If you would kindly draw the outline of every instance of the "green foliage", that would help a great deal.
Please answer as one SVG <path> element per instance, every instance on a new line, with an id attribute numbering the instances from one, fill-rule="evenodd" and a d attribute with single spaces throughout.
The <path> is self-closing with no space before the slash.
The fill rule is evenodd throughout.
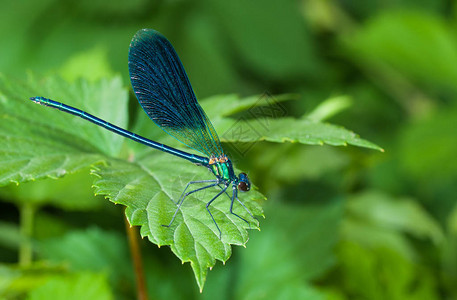
<path id="1" fill-rule="evenodd" d="M 57 181 L 52 180 L 34 181 L 29 182 L 18 185 L 8 185 L 0 190 L 0 197 L 3 197 L 6 201 L 19 204 L 28 203 L 37 206 L 50 205 L 71 211 L 78 210 L 84 210 L 89 211 L 100 207 L 102 199 L 94 197 L 91 187 L 93 180 L 89 174 L 89 169 L 87 168 L 72 174 L 68 174 Z M 75 190 L 69 195 L 68 190 Z"/>
<path id="2" fill-rule="evenodd" d="M 20 235 L 19 232 L 19 227 L 17 224 L 6 222 L 0 222 L 0 244 L 4 247 L 6 247 L 16 249 L 18 248 L 21 241 Z"/>
<path id="3" fill-rule="evenodd" d="M 40 256 L 55 264 L 63 261 L 71 271 L 81 271 L 104 272 L 108 274 L 113 282 L 118 283 L 127 277 L 129 269 L 131 266 L 128 262 L 128 251 L 126 246 L 126 242 L 118 233 L 104 231 L 95 227 L 84 231 L 76 231 L 67 233 L 61 238 L 49 238 L 40 242 L 38 248 Z"/>
<path id="4" fill-rule="evenodd" d="M 192 1 L 113 1 L 108 7 L 104 1 L 3 1 L 0 13 L 0 71 L 0 299 L 72 299 L 136 299 L 134 270 L 127 248 L 124 219 L 140 228 L 144 271 L 150 299 L 457 299 L 457 283 L 456 129 L 457 5 L 442 0 L 356 1 Z M 229 214 L 229 199 L 223 196 L 210 207 L 222 231 L 221 241 L 204 205 L 218 189 L 197 193 L 185 201 L 170 229 L 160 226 L 169 222 L 176 208 L 174 203 L 189 180 L 212 178 L 208 171 L 120 137 L 80 119 L 29 102 L 29 96 L 43 96 L 72 105 L 136 133 L 174 147 L 185 147 L 156 127 L 137 105 L 128 83 L 127 59 L 129 41 L 138 28 L 155 28 L 169 38 L 181 58 L 196 93 L 237 169 L 247 172 L 256 189 L 239 197 L 260 220 L 254 220 L 236 203 L 234 210 L 250 221 L 250 226 Z M 191 268 L 181 264 L 190 261 Z"/>
<path id="5" fill-rule="evenodd" d="M 0 127 L 0 150 L 1 160 L 0 183 L 5 184 L 11 182 L 24 182 L 49 177 L 56 178 L 91 165 L 101 160 L 100 154 L 116 155 L 120 150 L 122 139 L 84 122 L 68 123 L 69 118 L 60 114 L 53 114 L 49 111 L 36 109 L 39 107 L 30 106 L 31 102 L 26 100 L 33 95 L 51 95 L 56 99 L 68 99 L 71 104 L 99 113 L 99 117 L 103 117 L 123 126 L 126 122 L 126 92 L 122 87 L 119 78 L 109 81 L 104 79 L 97 84 L 91 84 L 82 80 L 77 83 L 71 84 L 59 79 L 51 78 L 43 82 L 33 78 L 30 79 L 27 86 L 9 81 L 3 77 L 0 84 L 2 111 Z M 114 105 L 120 109 L 112 111 L 103 108 Z"/>
<path id="6" fill-rule="evenodd" d="M 416 202 L 411 199 L 396 199 L 382 193 L 375 191 L 368 191 L 362 194 L 354 196 L 348 200 L 347 211 L 348 217 L 343 225 L 343 236 L 349 240 L 354 241 L 366 246 L 394 249 L 398 253 L 411 260 L 417 259 L 417 255 L 405 235 L 407 233 L 418 238 L 425 238 L 429 239 L 436 244 L 441 244 L 444 238 L 442 230 L 433 218 Z"/>
<path id="7" fill-rule="evenodd" d="M 66 62 L 60 69 L 60 73 L 62 77 L 69 81 L 74 81 L 79 78 L 84 77 L 85 79 L 94 81 L 100 79 L 110 77 L 113 72 L 107 59 L 106 49 L 99 47 L 93 49 L 88 51 L 85 51 L 73 57 Z"/>
<path id="8" fill-rule="evenodd" d="M 268 78 L 288 77 L 308 75 L 313 72 L 318 71 L 318 60 L 314 54 L 313 44 L 309 42 L 310 35 L 306 27 L 300 26 L 302 21 L 300 15 L 293 2 L 261 1 L 252 1 L 248 3 L 239 0 L 228 3 L 221 1 L 204 1 L 210 10 L 217 11 L 218 19 L 214 21 L 220 23 L 232 41 L 233 45 L 247 63 L 253 66 L 256 71 Z M 262 13 L 247 15 L 239 12 L 239 6 L 243 6 L 246 11 L 254 11 L 262 6 Z"/>
<path id="9" fill-rule="evenodd" d="M 435 279 L 423 268 L 408 261 L 403 257 L 394 251 L 384 248 L 373 250 L 367 250 L 356 244 L 348 243 L 342 243 L 338 252 L 340 259 L 343 263 L 341 267 L 341 279 L 344 287 L 349 295 L 354 298 L 377 299 L 439 299 L 438 294 L 435 288 Z"/>
<path id="10" fill-rule="evenodd" d="M 454 156 L 457 151 L 457 143 L 455 125 L 455 121 L 457 118 L 457 108 L 450 108 L 446 111 L 437 113 L 435 117 L 418 121 L 408 125 L 401 134 L 401 139 L 399 151 L 400 159 L 406 172 L 419 179 L 428 179 L 431 177 L 435 180 L 442 180 L 457 173 L 457 161 L 452 159 L 447 158 Z"/>
<path id="11" fill-rule="evenodd" d="M 201 178 L 209 178 L 207 170 L 187 164 L 182 165 L 182 161 L 175 158 L 170 158 L 168 154 L 155 153 L 141 159 L 135 163 L 119 162 L 113 162 L 108 166 L 98 168 L 94 173 L 101 178 L 94 181 L 96 194 L 108 195 L 112 202 L 126 206 L 126 216 L 131 225 L 141 226 L 141 235 L 159 246 L 170 245 L 173 252 L 184 262 L 190 262 L 195 273 L 198 284 L 202 289 L 207 273 L 207 269 L 214 266 L 216 259 L 225 262 L 231 255 L 230 245 L 244 245 L 248 239 L 248 230 L 251 226 L 235 216 L 229 213 L 229 199 L 225 197 L 225 201 L 217 201 L 210 207 L 216 221 L 221 227 L 222 235 L 220 240 L 218 231 L 206 210 L 205 205 L 212 193 L 206 192 L 187 198 L 171 228 L 162 227 L 169 224 L 177 205 L 172 201 L 178 199 L 188 181 Z M 262 209 L 253 200 L 262 200 L 263 196 L 254 190 L 241 199 L 254 215 L 262 215 Z M 246 211 L 239 207 L 234 211 L 252 224 L 252 228 L 257 227 L 257 221 L 252 219 Z"/>
<path id="12" fill-rule="evenodd" d="M 257 234 L 253 236 L 248 248 L 244 251 L 239 263 L 239 276 L 237 284 L 239 288 L 236 295 L 236 299 L 263 299 L 267 298 L 280 299 L 305 299 L 309 296 L 313 299 L 325 299 L 323 295 L 315 288 L 305 283 L 308 281 L 318 279 L 335 264 L 335 260 L 332 250 L 338 239 L 337 230 L 342 214 L 342 201 L 334 200 L 335 201 L 314 206 L 308 205 L 298 208 L 291 205 L 285 205 L 277 203 L 271 203 L 265 207 L 267 216 L 271 216 L 264 229 L 268 231 L 268 235 Z M 320 240 L 322 236 L 326 236 L 325 242 Z M 266 272 L 262 270 L 275 270 L 275 272 Z M 311 243 L 315 247 L 308 247 Z M 307 220 L 306 224 L 301 220 Z M 287 289 L 282 288 L 287 285 Z"/>
<path id="13" fill-rule="evenodd" d="M 347 144 L 374 149 L 381 150 L 379 146 L 365 140 L 359 138 L 356 134 L 341 127 L 329 124 L 316 122 L 303 119 L 298 122 L 294 119 L 288 118 L 284 118 L 279 120 L 268 120 L 268 126 L 267 133 L 262 133 L 263 127 L 256 121 L 242 121 L 237 124 L 244 130 L 249 128 L 260 134 L 257 138 L 251 135 L 244 135 L 238 140 L 241 142 L 255 142 L 256 140 L 274 142 L 296 142 L 313 145 L 320 145 L 327 144 L 335 146 L 346 146 Z M 225 126 L 230 122 L 226 121 Z M 226 139 L 233 142 L 235 140 Z M 223 126 L 221 128 L 227 128 Z"/>
<path id="14" fill-rule="evenodd" d="M 367 59 L 370 64 L 379 64 L 394 68 L 398 72 L 422 83 L 454 88 L 457 77 L 457 70 L 453 67 L 457 62 L 457 41 L 451 29 L 447 27 L 444 21 L 431 15 L 421 12 L 398 11 L 378 15 L 369 22 L 367 26 L 348 39 L 347 43 L 353 46 L 360 55 L 358 58 Z"/>
<path id="15" fill-rule="evenodd" d="M 141 234 L 157 245 L 170 245 L 173 252 L 184 262 L 190 261 L 199 286 L 203 288 L 208 268 L 213 267 L 217 260 L 225 262 L 231 255 L 230 245 L 245 245 L 248 239 L 247 229 L 258 227 L 258 223 L 241 207 L 235 210 L 248 224 L 229 212 L 228 202 L 217 201 L 211 208 L 215 219 L 222 228 L 223 234 L 219 240 L 218 231 L 204 207 L 210 196 L 206 191 L 193 195 L 186 200 L 171 228 L 161 226 L 168 224 L 176 208 L 175 202 L 189 181 L 209 177 L 206 170 L 187 164 L 164 153 L 154 153 L 137 156 L 131 150 L 128 160 L 116 159 L 120 154 L 122 139 L 91 124 L 87 124 L 71 116 L 67 116 L 27 101 L 27 94 L 32 95 L 56 95 L 54 99 L 69 98 L 68 103 L 86 110 L 116 124 L 127 124 L 125 94 L 119 84 L 119 79 L 103 80 L 93 85 L 81 80 L 71 86 L 60 79 L 48 78 L 40 88 L 32 77 L 27 87 L 17 95 L 17 83 L 10 84 L 5 78 L 2 87 L 5 105 L 4 116 L 9 122 L 4 122 L 3 135 L 5 154 L 1 160 L 4 167 L 3 181 L 25 182 L 45 177 L 57 177 L 74 172 L 88 165 L 92 167 L 97 178 L 94 183 L 96 194 L 106 195 L 114 202 L 127 206 L 126 216 L 130 223 L 141 227 Z M 381 148 L 371 143 L 360 139 L 353 133 L 341 128 L 305 119 L 265 119 L 269 128 L 260 138 L 246 140 L 243 136 L 233 137 L 228 141 L 249 142 L 265 140 L 279 142 L 287 140 L 310 144 L 325 143 L 336 145 L 352 144 L 377 149 Z M 220 97 L 208 103 L 214 109 L 222 102 L 227 105 L 227 113 L 241 111 L 252 105 L 254 97 L 245 102 L 228 96 L 232 103 L 225 101 L 226 97 Z M 241 199 L 254 215 L 262 215 L 262 210 L 257 202 L 265 198 L 254 189 Z M 215 124 L 223 130 L 234 120 L 215 116 Z M 237 122 L 240 127 L 249 126 L 259 132 L 261 124 L 255 120 Z M 36 193 L 38 203 L 44 197 Z M 289 133 L 282 128 L 294 128 Z M 24 119 L 23 114 L 30 115 L 30 119 Z M 20 202 L 23 194 L 16 198 Z M 113 113 L 107 112 L 107 106 Z M 40 111 L 45 113 L 40 118 Z"/>
<path id="16" fill-rule="evenodd" d="M 4 264 L 0 264 L 0 297 L 7 299 L 16 299 L 25 294 L 25 293 L 40 287 L 50 279 L 65 274 L 65 270 L 59 266 L 52 266 L 41 263 L 37 263 L 28 267 L 11 266 Z"/>
<path id="17" fill-rule="evenodd" d="M 114 298 L 109 288 L 109 286 L 104 275 L 100 274 L 80 273 L 82 274 L 76 274 L 62 278 L 62 277 L 51 278 L 46 283 L 32 291 L 27 299 L 34 300 L 48 299 L 52 294 L 52 298 L 57 300 L 72 299 L 85 299 L 96 300 L 94 299 L 109 300 Z"/>

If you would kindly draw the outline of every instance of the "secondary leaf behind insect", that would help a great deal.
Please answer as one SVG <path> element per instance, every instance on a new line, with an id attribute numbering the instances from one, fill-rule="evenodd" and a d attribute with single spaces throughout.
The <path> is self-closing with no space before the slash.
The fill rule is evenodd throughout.
<path id="1" fill-rule="evenodd" d="M 58 99 L 87 110 L 121 126 L 126 125 L 127 115 L 126 106 L 127 98 L 120 79 L 104 80 L 91 84 L 83 80 L 70 84 L 56 77 L 40 80 L 30 77 L 26 84 L 11 81 L 4 77 L 0 77 L 0 186 L 12 182 L 23 182 L 48 177 L 61 177 L 67 173 L 76 171 L 103 159 L 103 155 L 117 155 L 123 142 L 122 138 L 77 118 L 31 103 L 28 97 L 42 95 Z"/>

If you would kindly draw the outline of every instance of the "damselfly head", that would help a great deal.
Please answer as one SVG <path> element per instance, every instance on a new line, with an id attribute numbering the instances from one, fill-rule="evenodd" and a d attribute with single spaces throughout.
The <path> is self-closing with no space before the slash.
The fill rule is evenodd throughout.
<path id="1" fill-rule="evenodd" d="M 238 189 L 243 192 L 245 192 L 249 191 L 251 187 L 250 182 L 246 173 L 241 173 L 239 174 L 238 183 Z"/>

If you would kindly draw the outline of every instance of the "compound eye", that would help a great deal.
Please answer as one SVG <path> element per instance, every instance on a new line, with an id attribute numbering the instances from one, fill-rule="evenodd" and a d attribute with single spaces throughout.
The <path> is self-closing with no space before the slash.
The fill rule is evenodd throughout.
<path id="1" fill-rule="evenodd" d="M 246 173 L 240 173 L 239 176 L 238 189 L 243 192 L 246 192 L 250 190 L 250 183 L 248 177 Z"/>
<path id="2" fill-rule="evenodd" d="M 245 183 L 247 182 L 239 182 L 238 185 L 238 189 L 241 191 L 245 192 L 249 191 L 250 187 Z"/>

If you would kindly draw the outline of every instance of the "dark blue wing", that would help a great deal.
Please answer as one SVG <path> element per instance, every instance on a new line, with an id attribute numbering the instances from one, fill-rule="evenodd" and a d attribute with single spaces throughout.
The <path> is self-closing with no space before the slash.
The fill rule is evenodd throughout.
<path id="1" fill-rule="evenodd" d="M 138 100 L 144 110 L 153 121 L 169 134 L 188 146 L 210 157 L 223 155 L 223 151 L 217 134 L 209 119 L 197 101 L 181 61 L 169 41 L 157 31 L 150 29 L 142 29 L 135 34 L 130 45 L 129 56 L 129 69 L 132 86 Z"/>

